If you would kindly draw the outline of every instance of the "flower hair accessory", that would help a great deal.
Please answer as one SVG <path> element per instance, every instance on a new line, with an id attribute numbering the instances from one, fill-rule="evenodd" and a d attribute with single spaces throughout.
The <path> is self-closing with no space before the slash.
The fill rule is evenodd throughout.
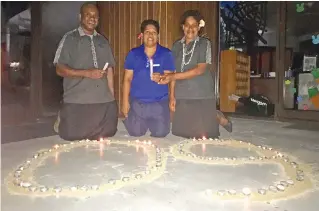
<path id="1" fill-rule="evenodd" d="M 200 29 L 201 28 L 205 26 L 205 21 L 204 20 L 200 20 L 199 25 Z"/>
<path id="2" fill-rule="evenodd" d="M 143 33 L 139 33 L 141 34 L 138 34 L 138 39 L 142 39 L 143 35 Z"/>

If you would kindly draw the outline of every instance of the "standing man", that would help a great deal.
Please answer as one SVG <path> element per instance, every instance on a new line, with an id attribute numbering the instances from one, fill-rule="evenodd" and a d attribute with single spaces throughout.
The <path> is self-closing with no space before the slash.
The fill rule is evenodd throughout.
<path id="1" fill-rule="evenodd" d="M 63 87 L 64 87 L 63 104 L 59 117 L 60 119 L 58 128 L 58 132 L 61 138 L 71 141 L 75 140 L 88 139 L 95 140 L 104 137 L 109 137 L 114 136 L 117 131 L 118 115 L 118 111 L 117 104 L 114 98 L 113 77 L 113 69 L 115 62 L 108 40 L 95 31 L 99 20 L 99 13 L 97 7 L 92 3 L 87 3 L 82 5 L 80 13 L 80 27 L 65 34 L 59 44 L 54 60 L 57 74 L 64 78 Z"/>

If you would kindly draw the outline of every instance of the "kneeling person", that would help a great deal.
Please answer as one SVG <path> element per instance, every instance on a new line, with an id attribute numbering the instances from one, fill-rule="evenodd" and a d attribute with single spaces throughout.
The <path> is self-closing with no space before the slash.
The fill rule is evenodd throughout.
<path id="1" fill-rule="evenodd" d="M 64 78 L 63 84 L 64 90 L 63 101 L 63 105 L 58 117 L 60 120 L 58 127 L 58 132 L 61 138 L 71 141 L 76 140 L 87 139 L 96 140 L 103 137 L 111 137 L 117 132 L 118 114 L 117 104 L 113 95 L 113 68 L 115 64 L 114 58 L 108 42 L 104 37 L 94 30 L 98 23 L 98 11 L 95 5 L 91 3 L 87 3 L 82 6 L 81 11 L 81 23 L 80 27 L 64 35 L 58 47 L 54 61 L 57 74 Z"/>
<path id="2" fill-rule="evenodd" d="M 141 25 L 141 31 L 144 43 L 140 46 L 131 50 L 126 57 L 125 66 L 125 71 L 123 89 L 123 98 L 122 111 L 125 117 L 124 124 L 130 136 L 143 136 L 149 129 L 152 137 L 165 137 L 170 131 L 170 117 L 169 100 L 168 85 L 161 85 L 157 83 L 161 74 L 168 73 L 175 71 L 175 67 L 172 52 L 168 49 L 158 44 L 159 25 L 157 21 L 151 20 L 145 20 Z M 153 78 L 153 72 L 155 76 Z"/>

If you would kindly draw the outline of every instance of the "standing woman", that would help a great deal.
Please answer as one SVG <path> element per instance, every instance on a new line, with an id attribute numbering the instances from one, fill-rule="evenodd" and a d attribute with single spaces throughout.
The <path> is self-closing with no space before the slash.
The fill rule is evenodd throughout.
<path id="1" fill-rule="evenodd" d="M 176 74 L 168 74 L 161 79 L 160 84 L 170 83 L 170 109 L 175 112 L 172 125 L 172 133 L 177 136 L 188 138 L 203 138 L 201 137 L 215 138 L 219 137 L 219 123 L 221 118 L 224 118 L 222 114 L 216 112 L 216 101 L 214 93 L 214 84 L 212 75 L 210 71 L 210 65 L 212 61 L 211 54 L 211 43 L 208 39 L 198 36 L 201 27 L 204 27 L 205 23 L 200 13 L 195 10 L 188 10 L 183 15 L 181 19 L 181 23 L 184 33 L 184 37 L 174 43 L 172 50 L 175 60 Z M 223 126 L 227 128 L 228 122 Z"/>

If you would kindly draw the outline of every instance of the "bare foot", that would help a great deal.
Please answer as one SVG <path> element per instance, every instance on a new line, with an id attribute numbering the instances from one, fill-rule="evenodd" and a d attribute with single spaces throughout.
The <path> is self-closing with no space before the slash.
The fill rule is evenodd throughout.
<path id="1" fill-rule="evenodd" d="M 232 122 L 224 116 L 224 115 L 221 111 L 217 110 L 217 119 L 219 120 L 219 124 L 224 127 L 227 131 L 231 133 L 232 131 Z"/>

